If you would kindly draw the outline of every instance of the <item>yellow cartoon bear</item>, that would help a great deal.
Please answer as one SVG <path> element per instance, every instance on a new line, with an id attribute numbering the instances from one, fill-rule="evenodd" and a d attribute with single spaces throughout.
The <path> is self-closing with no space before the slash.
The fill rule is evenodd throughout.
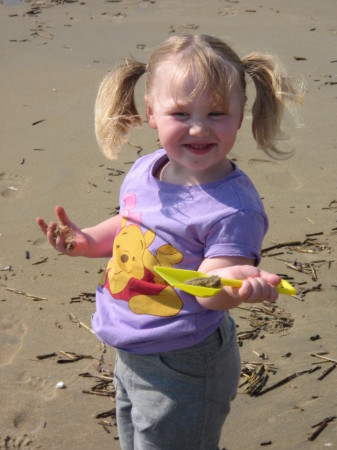
<path id="1" fill-rule="evenodd" d="M 146 314 L 164 317 L 176 316 L 182 308 L 182 301 L 172 287 L 167 284 L 153 269 L 155 265 L 170 267 L 182 261 L 183 255 L 171 245 L 167 244 L 159 247 L 155 257 L 148 249 L 156 235 L 152 230 L 147 230 L 144 235 L 139 225 L 127 224 L 127 220 L 123 219 L 120 231 L 115 238 L 113 246 L 113 258 L 109 263 L 106 270 L 105 286 L 109 291 L 112 297 L 121 300 L 127 301 L 130 309 L 137 314 Z"/>

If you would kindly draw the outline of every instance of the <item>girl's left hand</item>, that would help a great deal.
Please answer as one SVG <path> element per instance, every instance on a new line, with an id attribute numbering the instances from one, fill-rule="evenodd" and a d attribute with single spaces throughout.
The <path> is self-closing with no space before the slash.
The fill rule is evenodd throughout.
<path id="1" fill-rule="evenodd" d="M 233 289 L 233 293 L 236 292 L 242 302 L 252 303 L 263 302 L 263 301 L 274 302 L 278 299 L 278 293 L 275 287 L 282 281 L 280 276 L 267 272 L 261 270 L 256 267 L 248 265 L 236 266 L 228 268 L 231 278 L 238 278 L 243 280 L 242 285 L 240 288 Z"/>
<path id="2" fill-rule="evenodd" d="M 207 309 L 216 310 L 228 310 L 239 306 L 242 302 L 249 303 L 260 303 L 264 301 L 275 302 L 279 297 L 276 287 L 281 281 L 281 277 L 277 275 L 264 271 L 252 265 L 252 260 L 241 257 L 223 257 L 219 258 L 209 258 L 204 260 L 198 270 L 209 275 L 217 275 L 223 278 L 243 280 L 240 288 L 225 286 L 217 294 L 212 297 L 196 297 L 198 302 Z"/>

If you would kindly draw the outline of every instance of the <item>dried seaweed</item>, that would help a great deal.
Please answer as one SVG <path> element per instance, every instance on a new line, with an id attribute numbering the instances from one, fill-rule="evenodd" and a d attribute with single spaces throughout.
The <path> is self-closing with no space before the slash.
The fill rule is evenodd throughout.
<path id="1" fill-rule="evenodd" d="M 294 320 L 291 316 L 291 314 L 280 308 L 276 306 L 271 305 L 267 302 L 263 302 L 262 306 L 251 306 L 250 311 L 249 324 L 256 330 L 260 330 L 267 331 L 271 333 L 278 333 L 288 331 L 293 325 Z"/>

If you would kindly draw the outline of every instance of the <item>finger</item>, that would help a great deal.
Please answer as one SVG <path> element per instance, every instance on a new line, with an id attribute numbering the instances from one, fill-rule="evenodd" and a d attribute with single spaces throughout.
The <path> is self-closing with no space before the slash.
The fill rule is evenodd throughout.
<path id="1" fill-rule="evenodd" d="M 255 278 L 250 280 L 252 285 L 252 292 L 251 296 L 252 300 L 256 300 L 263 301 L 268 299 L 270 295 L 271 285 L 267 284 L 267 282 L 263 279 L 259 278 Z"/>
<path id="2" fill-rule="evenodd" d="M 252 292 L 252 285 L 250 281 L 248 280 L 243 280 L 242 284 L 238 291 L 239 294 L 243 301 L 247 301 L 251 296 Z"/>
<path id="3" fill-rule="evenodd" d="M 56 214 L 60 224 L 60 226 L 67 226 L 71 225 L 71 222 L 62 206 L 56 206 L 55 211 Z"/>
<path id="4" fill-rule="evenodd" d="M 252 293 L 251 297 L 253 301 L 263 301 L 274 302 L 276 301 L 278 297 L 278 293 L 275 287 L 272 285 L 268 283 L 264 279 L 260 279 L 258 280 L 254 279 L 253 281 L 252 279 Z"/>
<path id="5" fill-rule="evenodd" d="M 62 232 L 56 237 L 55 242 L 55 248 L 62 253 L 67 254 L 73 254 L 73 251 L 76 245 L 75 242 L 71 242 L 66 240 Z"/>
<path id="6" fill-rule="evenodd" d="M 58 226 L 56 222 L 52 221 L 48 226 L 47 229 L 47 233 L 46 235 L 48 240 L 51 245 L 55 247 L 56 243 L 57 235 L 58 237 L 58 231 L 57 233 Z"/>
<path id="7" fill-rule="evenodd" d="M 44 220 L 40 217 L 36 217 L 38 218 L 36 220 L 38 225 L 45 236 L 47 235 L 48 227 L 48 226 Z"/>
<path id="8" fill-rule="evenodd" d="M 61 236 L 58 236 L 55 241 L 55 246 L 56 250 L 57 250 L 62 253 L 66 253 L 67 248 L 65 243 Z"/>
<path id="9" fill-rule="evenodd" d="M 270 295 L 268 301 L 272 302 L 272 303 L 276 302 L 279 296 L 279 294 L 276 288 L 272 286 L 270 286 Z"/>
<path id="10" fill-rule="evenodd" d="M 275 302 L 278 297 L 278 293 L 275 287 L 269 284 L 264 280 L 260 278 L 260 279 L 255 278 L 251 278 L 244 281 L 240 290 L 240 295 L 244 302 L 251 303 L 259 303 L 265 301 L 271 302 Z"/>

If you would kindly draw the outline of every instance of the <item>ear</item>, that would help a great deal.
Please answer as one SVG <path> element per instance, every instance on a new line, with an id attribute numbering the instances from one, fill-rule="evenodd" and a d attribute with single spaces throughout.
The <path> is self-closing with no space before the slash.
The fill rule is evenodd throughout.
<path id="1" fill-rule="evenodd" d="M 147 116 L 148 123 L 151 128 L 156 129 L 157 127 L 156 122 L 154 116 L 154 112 L 151 104 L 147 95 L 145 97 L 146 117 Z"/>

